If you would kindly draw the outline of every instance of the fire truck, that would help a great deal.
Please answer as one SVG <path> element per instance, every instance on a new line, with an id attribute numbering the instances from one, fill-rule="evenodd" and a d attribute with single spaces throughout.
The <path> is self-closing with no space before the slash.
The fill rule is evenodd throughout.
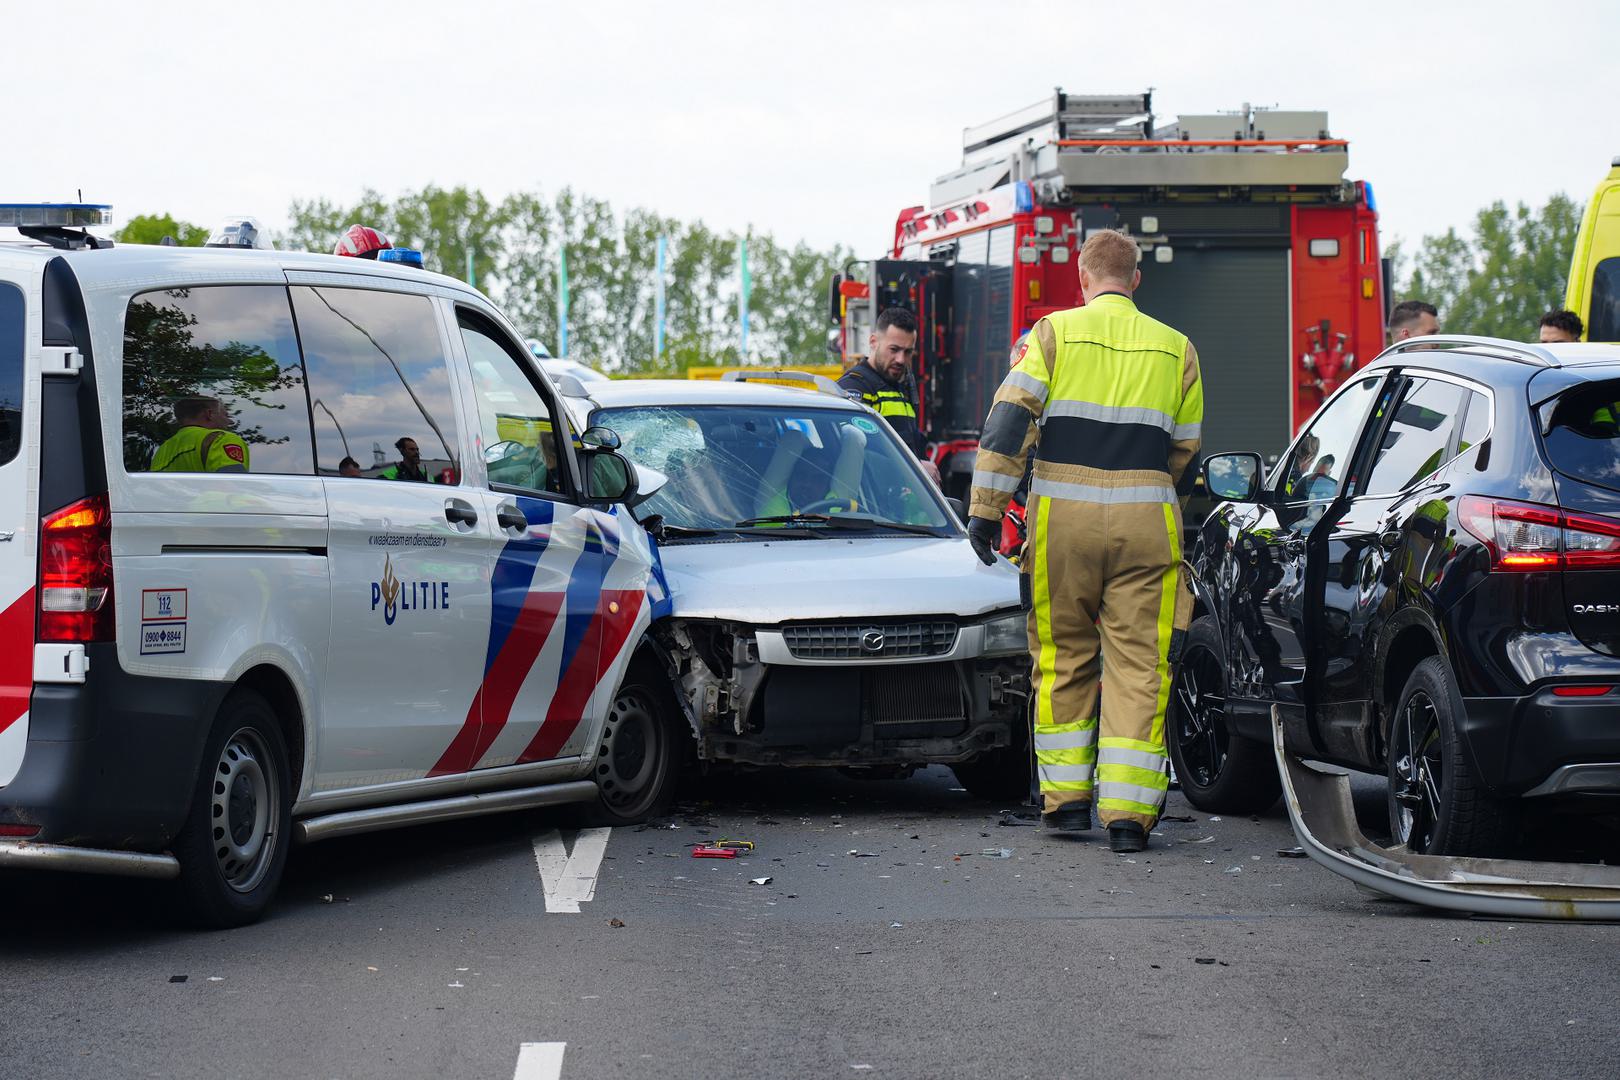
<path id="1" fill-rule="evenodd" d="M 1275 455 L 1350 372 L 1383 349 L 1389 270 L 1380 257 L 1373 190 L 1367 182 L 1347 179 L 1348 143 L 1330 136 L 1326 112 L 1250 107 L 1156 123 L 1150 93 L 1111 96 L 1067 94 L 1059 88 L 1052 98 L 963 132 L 962 166 L 932 182 L 928 204 L 900 211 L 888 255 L 835 274 L 830 291 L 831 349 L 845 367 L 863 360 L 876 313 L 893 305 L 911 310 L 919 321 L 919 418 L 949 495 L 966 496 L 980 427 L 1008 365 L 1010 348 L 1041 316 L 1081 304 L 1075 259 L 1087 233 L 1107 227 L 1127 231 L 1143 250 L 1139 308 L 1187 334 L 1199 350 L 1205 387 L 1204 447 L 1208 453 L 1240 448 Z"/>

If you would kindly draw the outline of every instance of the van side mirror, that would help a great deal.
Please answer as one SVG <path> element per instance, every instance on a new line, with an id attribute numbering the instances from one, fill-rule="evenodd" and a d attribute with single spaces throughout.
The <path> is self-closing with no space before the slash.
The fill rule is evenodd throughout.
<path id="1" fill-rule="evenodd" d="M 1202 468 L 1206 489 L 1213 498 L 1224 501 L 1247 502 L 1261 502 L 1262 464 L 1259 455 L 1251 452 L 1238 452 L 1215 455 L 1205 459 Z"/>

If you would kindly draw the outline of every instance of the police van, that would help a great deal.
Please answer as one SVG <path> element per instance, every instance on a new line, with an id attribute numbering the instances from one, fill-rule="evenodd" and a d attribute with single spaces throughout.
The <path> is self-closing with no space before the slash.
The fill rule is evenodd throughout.
<path id="1" fill-rule="evenodd" d="M 171 878 L 200 923 L 225 926 L 254 920 L 273 896 L 291 843 L 494 811 L 571 803 L 608 824 L 639 820 L 669 794 L 677 745 L 665 721 L 669 686 L 644 634 L 666 599 L 648 536 L 627 514 L 663 480 L 628 463 L 604 428 L 571 439 L 553 387 L 533 366 L 521 336 L 479 293 L 448 277 L 380 261 L 254 249 L 113 245 L 82 229 L 108 220 L 101 206 L 8 206 L 0 214 L 24 239 L 0 243 L 0 812 L 0 865 Z"/>

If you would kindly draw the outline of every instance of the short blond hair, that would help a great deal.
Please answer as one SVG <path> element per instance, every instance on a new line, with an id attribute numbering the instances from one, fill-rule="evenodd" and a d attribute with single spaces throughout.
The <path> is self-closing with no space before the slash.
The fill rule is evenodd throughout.
<path id="1" fill-rule="evenodd" d="M 1080 265 L 1094 278 L 1123 285 L 1129 285 L 1140 258 L 1140 252 L 1135 242 L 1122 232 L 1114 229 L 1103 229 L 1091 233 L 1085 241 L 1080 252 Z"/>

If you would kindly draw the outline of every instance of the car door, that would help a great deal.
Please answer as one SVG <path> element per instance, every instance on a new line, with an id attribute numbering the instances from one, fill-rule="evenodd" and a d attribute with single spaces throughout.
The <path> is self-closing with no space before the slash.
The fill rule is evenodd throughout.
<path id="1" fill-rule="evenodd" d="M 643 529 L 614 507 L 590 503 L 582 494 L 578 465 L 555 394 L 519 345 L 494 320 L 467 306 L 455 309 L 458 336 L 469 374 L 486 513 L 500 534 L 493 572 L 493 612 L 484 657 L 479 733 L 459 740 L 474 768 L 544 762 L 588 753 L 634 643 L 634 637 L 646 623 L 645 597 L 652 550 Z"/>
<path id="2" fill-rule="evenodd" d="M 0 788 L 10 783 L 20 768 L 28 734 L 28 712 L 33 680 L 35 623 L 36 619 L 37 478 L 29 476 L 31 468 L 37 468 L 37 457 L 26 452 L 25 429 L 33 432 L 37 443 L 38 392 L 30 389 L 28 343 L 39 339 L 38 315 L 30 328 L 28 294 L 39 295 L 41 266 L 37 260 L 9 259 L 0 251 L 0 636 L 6 643 L 0 663 Z"/>
<path id="3" fill-rule="evenodd" d="M 1306 624 L 1309 595 L 1308 561 L 1317 524 L 1326 516 L 1350 475 L 1365 424 L 1382 395 L 1383 375 L 1374 375 L 1348 383 L 1319 411 L 1273 472 L 1265 502 L 1248 509 L 1249 517 L 1233 531 L 1232 578 L 1227 590 L 1228 660 L 1233 697 L 1303 707 L 1307 651 Z"/>
<path id="4" fill-rule="evenodd" d="M 1371 727 L 1376 645 L 1389 621 L 1406 602 L 1416 601 L 1421 610 L 1443 571 L 1446 551 L 1445 529 L 1451 492 L 1445 467 L 1463 448 L 1463 436 L 1476 445 L 1489 432 L 1489 392 L 1470 389 L 1460 381 L 1436 374 L 1412 373 L 1398 380 L 1394 407 L 1372 433 L 1373 452 L 1364 477 L 1324 528 L 1321 603 L 1313 606 L 1311 684 L 1312 724 L 1324 753 L 1341 762 L 1372 766 L 1376 752 Z"/>
<path id="5" fill-rule="evenodd" d="M 424 293 L 297 283 L 291 290 L 308 371 L 318 468 L 329 503 L 332 628 L 326 692 L 323 696 L 316 753 L 317 793 L 465 772 L 450 751 L 475 707 L 491 611 L 490 582 L 496 538 L 481 494 L 462 477 L 464 449 L 455 384 L 449 361 L 449 335 L 435 300 Z"/>

